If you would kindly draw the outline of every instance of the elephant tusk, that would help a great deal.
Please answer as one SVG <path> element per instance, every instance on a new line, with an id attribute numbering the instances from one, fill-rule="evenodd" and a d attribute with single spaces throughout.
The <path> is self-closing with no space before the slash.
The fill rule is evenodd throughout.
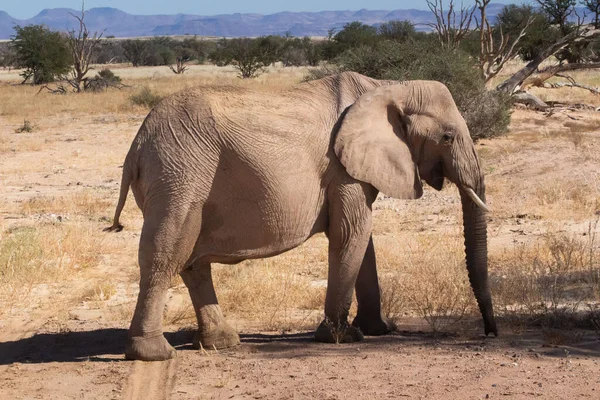
<path id="1" fill-rule="evenodd" d="M 465 191 L 474 203 L 479 207 L 485 212 L 489 212 L 489 208 L 487 206 L 477 195 L 471 188 L 465 188 Z"/>

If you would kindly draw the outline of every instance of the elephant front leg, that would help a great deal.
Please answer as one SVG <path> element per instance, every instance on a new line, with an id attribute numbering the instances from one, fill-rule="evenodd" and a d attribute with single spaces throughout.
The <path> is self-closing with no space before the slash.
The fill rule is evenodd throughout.
<path id="1" fill-rule="evenodd" d="M 375 336 L 390 333 L 396 329 L 395 324 L 389 319 L 383 316 L 381 310 L 381 294 L 377 275 L 376 264 L 376 259 L 372 236 L 369 241 L 360 269 L 355 286 L 358 306 L 357 315 L 353 321 L 352 325 L 359 328 L 363 334 Z"/>
<path id="2" fill-rule="evenodd" d="M 316 340 L 321 342 L 334 343 L 349 343 L 359 341 L 364 339 L 363 335 L 357 327 L 348 324 L 348 317 L 355 285 L 360 268 L 369 240 L 371 228 L 371 217 L 370 210 L 365 206 L 358 208 L 351 204 L 347 207 L 342 206 L 331 208 L 328 233 L 329 241 L 329 259 L 328 282 L 325 309 L 325 320 L 321 323 L 316 332 Z"/>
<path id="3" fill-rule="evenodd" d="M 211 267 L 210 263 L 195 263 L 180 273 L 188 289 L 196 313 L 198 324 L 198 330 L 193 340 L 193 344 L 195 348 L 220 349 L 231 347 L 240 344 L 240 339 L 237 333 L 227 322 L 218 303 L 212 280 Z"/>

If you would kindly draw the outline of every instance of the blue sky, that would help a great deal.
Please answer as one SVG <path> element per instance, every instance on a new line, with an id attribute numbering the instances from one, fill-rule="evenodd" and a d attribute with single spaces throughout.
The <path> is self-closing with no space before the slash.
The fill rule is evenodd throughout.
<path id="1" fill-rule="evenodd" d="M 86 0 L 85 5 L 86 9 L 97 7 L 111 7 L 118 8 L 128 13 L 145 15 L 150 14 L 171 14 L 184 13 L 202 15 L 227 14 L 239 12 L 244 13 L 251 12 L 265 14 L 283 11 L 311 11 L 334 10 L 357 10 L 363 8 L 372 9 L 404 9 L 408 8 L 427 9 L 425 0 L 297 0 L 288 2 L 279 0 L 167 0 Z M 23 19 L 32 17 L 43 9 L 63 7 L 81 9 L 81 0 L 0 0 L 0 10 L 8 12 L 13 17 Z M 464 4 L 473 4 L 475 0 L 464 0 Z M 496 0 L 500 3 L 509 3 L 511 0 Z"/>

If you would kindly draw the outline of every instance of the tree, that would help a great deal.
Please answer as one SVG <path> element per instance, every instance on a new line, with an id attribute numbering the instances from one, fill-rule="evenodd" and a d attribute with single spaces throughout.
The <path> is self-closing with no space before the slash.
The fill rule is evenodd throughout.
<path id="1" fill-rule="evenodd" d="M 435 80 L 444 83 L 450 91 L 469 128 L 470 134 L 475 139 L 500 135 L 506 132 L 510 118 L 510 104 L 502 93 L 487 90 L 478 70 L 474 68 L 474 59 L 459 49 L 450 49 L 441 46 L 439 42 L 432 40 L 398 42 L 384 39 L 373 46 L 363 46 L 349 50 L 337 58 L 340 69 L 354 71 L 376 79 L 393 80 Z"/>
<path id="2" fill-rule="evenodd" d="M 133 67 L 137 67 L 144 64 L 146 58 L 149 53 L 149 48 L 148 41 L 144 40 L 135 39 L 131 39 L 125 40 L 121 43 L 123 50 L 124 56 L 126 60 L 132 63 Z"/>
<path id="3" fill-rule="evenodd" d="M 383 23 L 378 27 L 378 34 L 384 39 L 394 40 L 401 41 L 405 40 L 416 35 L 416 31 L 415 27 L 413 23 L 407 20 L 402 21 L 398 20 L 394 20 Z"/>
<path id="4" fill-rule="evenodd" d="M 157 36 L 148 41 L 147 53 L 145 57 L 142 61 L 142 65 L 149 66 L 159 66 L 170 65 L 176 61 L 176 55 L 174 50 L 177 45 L 175 41 L 169 37 L 163 37 Z"/>
<path id="5" fill-rule="evenodd" d="M 560 35 L 559 31 L 549 23 L 545 15 L 541 12 L 536 10 L 530 5 L 522 5 L 510 4 L 505 6 L 497 16 L 495 27 L 506 35 L 512 37 L 517 37 L 524 28 L 529 23 L 525 36 L 520 40 L 518 53 L 523 60 L 530 61 L 551 44 L 559 39 Z"/>
<path id="6" fill-rule="evenodd" d="M 364 45 L 372 45 L 378 41 L 377 33 L 377 29 L 358 21 L 357 21 L 346 24 L 333 38 L 333 42 L 335 42 L 338 48 L 338 54 L 350 48 L 355 48 Z"/>
<path id="7" fill-rule="evenodd" d="M 476 6 L 480 11 L 480 15 L 477 23 L 479 34 L 480 47 L 479 62 L 479 68 L 485 82 L 489 81 L 501 71 L 507 61 L 515 57 L 518 51 L 518 45 L 520 41 L 525 35 L 534 18 L 530 16 L 517 35 L 513 38 L 509 35 L 504 33 L 501 26 L 497 29 L 493 29 L 488 20 L 487 15 L 487 7 L 492 0 L 476 0 Z"/>
<path id="8" fill-rule="evenodd" d="M 247 38 L 235 38 L 231 39 L 223 39 L 219 41 L 217 49 L 211 55 L 211 60 L 218 66 L 233 65 L 239 72 L 239 76 L 244 79 L 256 77 L 261 74 L 264 70 L 271 62 L 271 58 L 264 55 L 258 40 Z"/>
<path id="9" fill-rule="evenodd" d="M 68 32 L 67 37 L 67 41 L 72 57 L 72 70 L 71 77 L 67 78 L 67 82 L 73 87 L 75 91 L 80 92 L 85 89 L 88 79 L 86 76 L 90 69 L 90 65 L 100 44 L 103 33 L 98 34 L 98 32 L 90 33 L 84 21 L 85 13 L 82 3 L 81 16 L 70 14 L 78 20 L 79 26 L 78 30 L 73 29 Z"/>
<path id="10" fill-rule="evenodd" d="M 175 47 L 174 51 L 175 55 L 175 66 L 169 64 L 169 68 L 176 74 L 183 74 L 188 68 L 186 62 L 190 61 L 196 57 L 196 55 L 193 49 L 186 47 L 182 44 Z"/>
<path id="11" fill-rule="evenodd" d="M 544 14 L 546 14 L 551 24 L 555 24 L 559 26 L 562 35 L 567 35 L 570 31 L 568 22 L 568 18 L 571 14 L 576 13 L 575 8 L 578 0 L 535 0 L 539 5 Z"/>
<path id="12" fill-rule="evenodd" d="M 582 3 L 593 15 L 594 17 L 593 22 L 594 20 L 594 26 L 596 29 L 600 29 L 600 0 L 583 0 Z"/>
<path id="13" fill-rule="evenodd" d="M 470 27 L 476 7 L 468 8 L 461 6 L 458 16 L 455 7 L 454 0 L 450 0 L 448 6 L 448 12 L 444 10 L 443 0 L 426 0 L 427 5 L 436 18 L 436 22 L 427 25 L 433 28 L 442 46 L 451 49 L 457 49 L 462 41 L 469 32 Z"/>
<path id="14" fill-rule="evenodd" d="M 11 47 L 14 51 L 17 65 L 26 70 L 20 74 L 23 78 L 23 84 L 30 80 L 33 84 L 38 85 L 48 83 L 54 81 L 58 77 L 68 73 L 71 67 L 72 59 L 71 53 L 65 37 L 58 32 L 54 32 L 42 25 L 31 25 L 23 27 L 15 25 L 15 34 L 11 39 Z"/>

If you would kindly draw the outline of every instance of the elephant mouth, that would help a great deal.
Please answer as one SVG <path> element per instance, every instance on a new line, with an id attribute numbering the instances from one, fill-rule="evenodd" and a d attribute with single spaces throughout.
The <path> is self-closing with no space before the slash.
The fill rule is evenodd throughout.
<path id="1" fill-rule="evenodd" d="M 444 183 L 445 178 L 443 168 L 443 162 L 439 160 L 433 167 L 430 172 L 429 177 L 426 181 L 429 185 L 438 191 L 442 190 Z"/>

